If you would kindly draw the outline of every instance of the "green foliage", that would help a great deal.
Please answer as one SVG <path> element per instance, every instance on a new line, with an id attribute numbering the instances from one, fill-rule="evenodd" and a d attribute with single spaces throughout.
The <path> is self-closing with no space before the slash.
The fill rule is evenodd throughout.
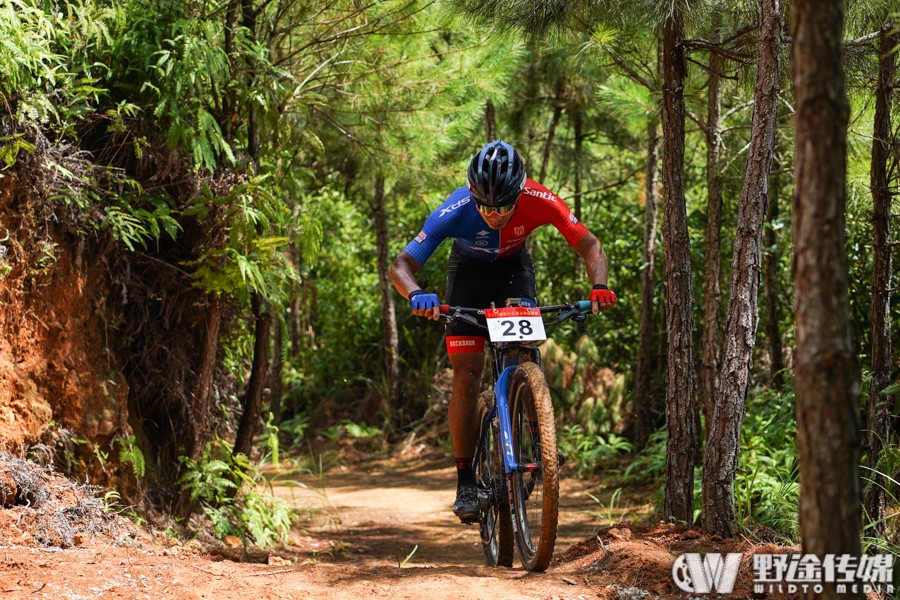
<path id="1" fill-rule="evenodd" d="M 142 479 L 146 473 L 146 461 L 143 452 L 136 443 L 136 438 L 133 434 L 123 438 L 115 438 L 115 441 L 120 447 L 118 458 L 121 463 L 131 464 L 135 478 Z"/>
<path id="2" fill-rule="evenodd" d="M 623 483 L 645 483 L 661 481 L 665 475 L 666 455 L 666 429 L 660 429 L 649 436 L 647 443 L 625 470 L 623 474 Z"/>
<path id="3" fill-rule="evenodd" d="M 265 488 L 266 484 L 261 473 L 243 454 L 233 455 L 229 444 L 219 440 L 206 446 L 200 458 L 196 461 L 184 456 L 179 458 L 185 469 L 179 480 L 183 490 L 187 491 L 192 501 L 200 501 L 203 511 L 212 521 L 217 536 L 236 535 L 246 542 L 251 542 L 261 547 L 267 547 L 286 540 L 294 518 L 294 513 L 289 503 L 279 498 Z"/>
<path id="4" fill-rule="evenodd" d="M 614 465 L 614 461 L 620 456 L 633 450 L 632 444 L 625 439 L 613 433 L 601 434 L 587 434 L 579 424 L 563 426 L 559 433 L 558 442 L 559 448 L 567 456 L 567 461 L 576 462 L 576 476 L 583 478 L 592 476 L 601 469 L 611 469 Z"/>
<path id="5" fill-rule="evenodd" d="M 278 428 L 280 434 L 286 437 L 288 441 L 288 447 L 293 448 L 299 448 L 301 443 L 304 441 L 306 434 L 310 426 L 309 415 L 305 413 L 299 413 L 288 419 L 282 422 Z"/>
<path id="6" fill-rule="evenodd" d="M 23 132 L 7 136 L 0 137 L 0 159 L 5 167 L 10 167 L 14 165 L 19 155 L 19 151 L 33 152 L 35 148 L 33 144 L 25 140 Z"/>
<path id="7" fill-rule="evenodd" d="M 325 432 L 326 437 L 332 440 L 336 440 L 346 436 L 356 439 L 369 439 L 382 436 L 383 432 L 379 427 L 348 421 L 342 423 L 328 428 Z"/>
<path id="8" fill-rule="evenodd" d="M 740 521 L 759 523 L 775 529 L 795 540 L 798 534 L 799 474 L 796 452 L 796 422 L 794 418 L 794 396 L 791 389 L 780 394 L 772 390 L 764 390 L 749 397 L 742 433 L 739 465 L 735 481 L 735 502 Z"/>
<path id="9" fill-rule="evenodd" d="M 122 10 L 118 4 L 103 5 L 85 1 L 65 1 L 59 8 L 47 10 L 41 0 L 2 0 L 0 6 L 0 97 L 17 122 L 47 125 L 68 133 L 74 121 L 88 113 L 106 90 L 99 86 L 99 73 L 106 72 L 106 66 L 94 59 L 94 54 L 108 48 L 114 36 L 113 30 L 124 25 Z"/>
<path id="10" fill-rule="evenodd" d="M 243 297 L 252 292 L 262 294 L 267 301 L 280 306 L 286 303 L 287 283 L 297 277 L 289 261 L 280 250 L 287 247 L 288 237 L 260 233 L 282 228 L 288 219 L 287 208 L 274 197 L 266 184 L 267 176 L 255 176 L 233 187 L 228 195 L 215 196 L 208 186 L 203 185 L 202 192 L 182 213 L 203 222 L 216 218 L 228 233 L 226 244 L 209 248 L 203 256 L 185 264 L 196 267 L 192 274 L 196 285 L 207 292 Z"/>
<path id="11" fill-rule="evenodd" d="M 172 22 L 155 56 L 155 62 L 149 66 L 150 79 L 144 83 L 144 87 L 156 93 L 154 116 L 171 123 L 168 129 L 168 141 L 171 147 L 182 147 L 188 149 L 197 167 L 215 171 L 219 158 L 223 156 L 233 163 L 234 155 L 229 143 L 225 140 L 221 127 L 209 110 L 222 99 L 220 94 L 227 89 L 232 75 L 223 44 L 224 28 L 214 19 L 181 18 Z"/>
<path id="12" fill-rule="evenodd" d="M 880 521 L 874 521 L 871 515 L 865 515 L 866 521 L 863 531 L 863 552 L 870 552 L 874 549 L 879 552 L 887 552 L 896 555 L 900 554 L 900 507 L 900 481 L 896 480 L 900 472 L 900 445 L 892 444 L 883 448 L 877 465 L 874 470 L 865 466 L 861 467 L 863 471 L 864 491 L 870 490 L 873 485 L 879 485 L 884 492 L 886 503 L 886 513 Z M 876 527 L 880 527 L 884 533 L 876 534 Z"/>
<path id="13" fill-rule="evenodd" d="M 175 239 L 182 228 L 174 216 L 174 212 L 171 207 L 166 201 L 159 199 L 150 199 L 149 203 L 153 205 L 152 209 L 142 208 L 137 203 L 121 202 L 117 205 L 105 206 L 105 219 L 101 222 L 101 227 L 108 229 L 114 239 L 125 245 L 131 252 L 139 248 L 146 250 L 148 243 L 159 239 L 164 231 L 170 238 Z"/>

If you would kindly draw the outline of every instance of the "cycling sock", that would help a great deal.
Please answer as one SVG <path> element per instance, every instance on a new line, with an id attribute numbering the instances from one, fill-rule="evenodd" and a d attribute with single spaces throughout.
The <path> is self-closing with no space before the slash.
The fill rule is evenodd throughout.
<path id="1" fill-rule="evenodd" d="M 470 484 L 474 483 L 473 457 L 469 457 L 465 458 L 455 458 L 455 463 L 457 470 L 458 482 L 458 486 L 465 484 Z"/>

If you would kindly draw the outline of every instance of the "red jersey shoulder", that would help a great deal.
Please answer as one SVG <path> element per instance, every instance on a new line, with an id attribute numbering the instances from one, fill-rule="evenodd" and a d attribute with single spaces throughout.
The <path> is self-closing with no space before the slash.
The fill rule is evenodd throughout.
<path id="1" fill-rule="evenodd" d="M 526 196 L 555 203 L 558 202 L 562 202 L 560 198 L 543 185 L 531 179 L 527 179 L 522 193 Z"/>

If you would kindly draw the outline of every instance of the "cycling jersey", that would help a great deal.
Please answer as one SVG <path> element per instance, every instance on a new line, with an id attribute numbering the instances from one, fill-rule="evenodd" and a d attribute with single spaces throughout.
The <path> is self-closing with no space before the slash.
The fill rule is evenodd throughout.
<path id="1" fill-rule="evenodd" d="M 466 185 L 453 192 L 427 219 L 421 231 L 404 249 L 410 255 L 422 266 L 445 238 L 454 238 L 453 252 L 464 259 L 489 262 L 519 253 L 524 246 L 527 236 L 538 227 L 552 223 L 562 234 L 570 245 L 575 246 L 589 231 L 574 215 L 562 200 L 541 184 L 527 178 L 525 187 L 519 197 L 517 206 L 510 221 L 499 230 L 491 229 L 480 215 Z"/>

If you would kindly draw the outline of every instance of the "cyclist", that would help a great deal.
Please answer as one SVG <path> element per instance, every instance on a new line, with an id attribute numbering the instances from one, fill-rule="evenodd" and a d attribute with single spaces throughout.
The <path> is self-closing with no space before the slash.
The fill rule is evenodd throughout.
<path id="1" fill-rule="evenodd" d="M 498 139 L 485 144 L 471 160 L 467 174 L 467 185 L 456 190 L 429 216 L 420 232 L 397 257 L 390 268 L 390 276 L 397 291 L 410 300 L 412 312 L 418 316 L 436 320 L 440 318 L 438 295 L 422 289 L 414 277 L 445 238 L 454 238 L 447 269 L 446 296 L 448 304 L 476 307 L 501 306 L 509 298 L 523 298 L 522 305 L 531 304 L 536 298 L 534 265 L 525 245 L 527 236 L 540 225 L 553 224 L 582 258 L 593 287 L 590 294 L 593 313 L 610 308 L 616 303 L 616 295 L 607 287 L 608 263 L 599 241 L 573 214 L 561 199 L 539 183 L 527 178 L 522 158 L 510 144 Z M 451 509 L 463 523 L 477 522 L 477 501 L 472 460 L 478 434 L 476 406 L 483 371 L 485 338 L 481 330 L 468 323 L 448 325 L 446 345 L 453 372 L 453 387 L 449 408 L 449 424 L 458 479 L 456 499 Z"/>

